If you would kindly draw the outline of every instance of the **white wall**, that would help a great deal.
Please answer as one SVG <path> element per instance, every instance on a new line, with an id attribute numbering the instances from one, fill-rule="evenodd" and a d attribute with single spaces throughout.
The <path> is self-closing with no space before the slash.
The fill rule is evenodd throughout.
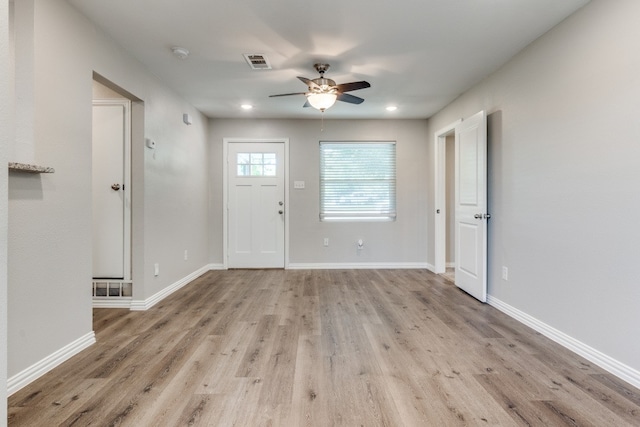
<path id="1" fill-rule="evenodd" d="M 319 112 L 317 120 L 250 120 L 216 119 L 210 121 L 211 165 L 213 219 L 212 262 L 222 264 L 222 142 L 224 137 L 240 137 L 255 138 L 286 137 L 290 139 L 290 174 L 289 179 L 290 197 L 287 208 L 289 216 L 290 238 L 289 260 L 292 267 L 308 265 L 326 265 L 364 263 L 425 266 L 426 256 L 426 224 L 424 220 L 427 208 L 427 175 L 429 167 L 426 163 L 428 138 L 426 120 L 329 120 L 325 119 L 322 132 Z M 393 222 L 331 223 L 319 222 L 319 140 L 364 140 L 397 140 L 397 220 Z M 305 181 L 305 190 L 293 190 L 293 181 Z M 357 254 L 357 239 L 364 239 L 364 249 Z M 329 237 L 329 247 L 322 246 L 324 237 Z"/>
<path id="2" fill-rule="evenodd" d="M 639 26 L 640 2 L 633 0 L 604 1 L 594 0 L 527 48 L 494 74 L 470 90 L 429 120 L 431 129 L 439 129 L 462 117 L 468 117 L 482 109 L 489 113 L 489 210 L 492 216 L 489 222 L 489 294 L 494 297 L 632 368 L 640 373 L 640 341 L 638 337 L 640 289 L 638 277 L 640 230 L 635 214 L 640 211 L 640 71 Z M 509 267 L 509 282 L 501 280 L 501 266 Z M 428 235 L 433 235 L 433 216 L 430 210 Z M 434 261 L 433 242 L 429 242 L 429 261 Z"/>
<path id="3" fill-rule="evenodd" d="M 7 250 L 8 200 L 7 190 L 8 186 L 8 175 L 5 168 L 0 175 L 0 425 L 6 425 L 7 415 L 7 395 L 6 391 L 7 375 Z M 10 66 L 12 62 L 10 58 L 9 35 L 9 6 L 7 0 L 0 0 L 0 166 L 5 167 L 8 161 L 8 154 L 13 141 L 14 130 L 12 125 L 13 95 L 11 88 L 12 80 Z"/>
<path id="4" fill-rule="evenodd" d="M 8 349 L 9 377 L 13 376 L 92 331 L 91 276 L 91 109 L 93 72 L 97 73 L 130 93 L 144 104 L 144 135 L 133 136 L 134 194 L 133 207 L 142 217 L 134 219 L 134 244 L 141 254 L 140 273 L 134 286 L 134 298 L 144 300 L 208 264 L 208 236 L 207 121 L 199 112 L 179 98 L 63 0 L 34 0 L 33 52 L 16 51 L 16 55 L 33 55 L 36 67 L 33 71 L 33 99 L 20 102 L 33 102 L 32 140 L 33 162 L 56 168 L 55 174 L 37 175 L 11 174 L 9 182 L 9 314 Z M 156 151 L 143 147 L 145 135 L 158 141 Z M 193 118 L 193 126 L 182 124 L 182 113 L 189 113 Z M 161 263 L 161 275 L 153 277 L 154 262 Z M 184 249 L 189 249 L 189 261 L 183 261 Z"/>

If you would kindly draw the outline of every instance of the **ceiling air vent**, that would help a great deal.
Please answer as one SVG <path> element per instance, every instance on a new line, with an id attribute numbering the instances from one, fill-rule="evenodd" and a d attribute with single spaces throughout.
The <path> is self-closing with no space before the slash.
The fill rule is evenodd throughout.
<path id="1" fill-rule="evenodd" d="M 265 55 L 261 54 L 243 54 L 246 60 L 250 67 L 254 70 L 268 70 L 272 69 L 271 65 Z"/>

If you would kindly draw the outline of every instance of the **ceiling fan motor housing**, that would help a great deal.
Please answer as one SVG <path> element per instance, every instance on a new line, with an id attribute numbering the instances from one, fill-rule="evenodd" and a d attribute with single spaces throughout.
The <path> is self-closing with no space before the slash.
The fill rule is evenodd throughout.
<path id="1" fill-rule="evenodd" d="M 321 77 L 311 80 L 320 87 L 320 91 L 315 87 L 309 89 L 313 92 L 322 92 L 320 93 L 335 92 L 336 90 L 336 84 L 334 80 Z"/>

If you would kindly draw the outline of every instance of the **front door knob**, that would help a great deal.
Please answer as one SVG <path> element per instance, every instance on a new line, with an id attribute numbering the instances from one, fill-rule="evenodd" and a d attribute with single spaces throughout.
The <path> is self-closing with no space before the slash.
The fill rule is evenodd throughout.
<path id="1" fill-rule="evenodd" d="M 120 190 L 120 184 L 114 183 L 116 184 L 112 184 L 111 188 L 116 191 Z"/>

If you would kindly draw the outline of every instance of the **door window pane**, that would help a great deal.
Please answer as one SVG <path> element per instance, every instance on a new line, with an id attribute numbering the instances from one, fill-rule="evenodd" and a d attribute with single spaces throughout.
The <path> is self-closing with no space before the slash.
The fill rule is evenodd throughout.
<path id="1" fill-rule="evenodd" d="M 251 177 L 272 176 L 276 176 L 277 168 L 276 153 L 237 153 L 237 176 L 242 177 L 242 176 Z"/>

